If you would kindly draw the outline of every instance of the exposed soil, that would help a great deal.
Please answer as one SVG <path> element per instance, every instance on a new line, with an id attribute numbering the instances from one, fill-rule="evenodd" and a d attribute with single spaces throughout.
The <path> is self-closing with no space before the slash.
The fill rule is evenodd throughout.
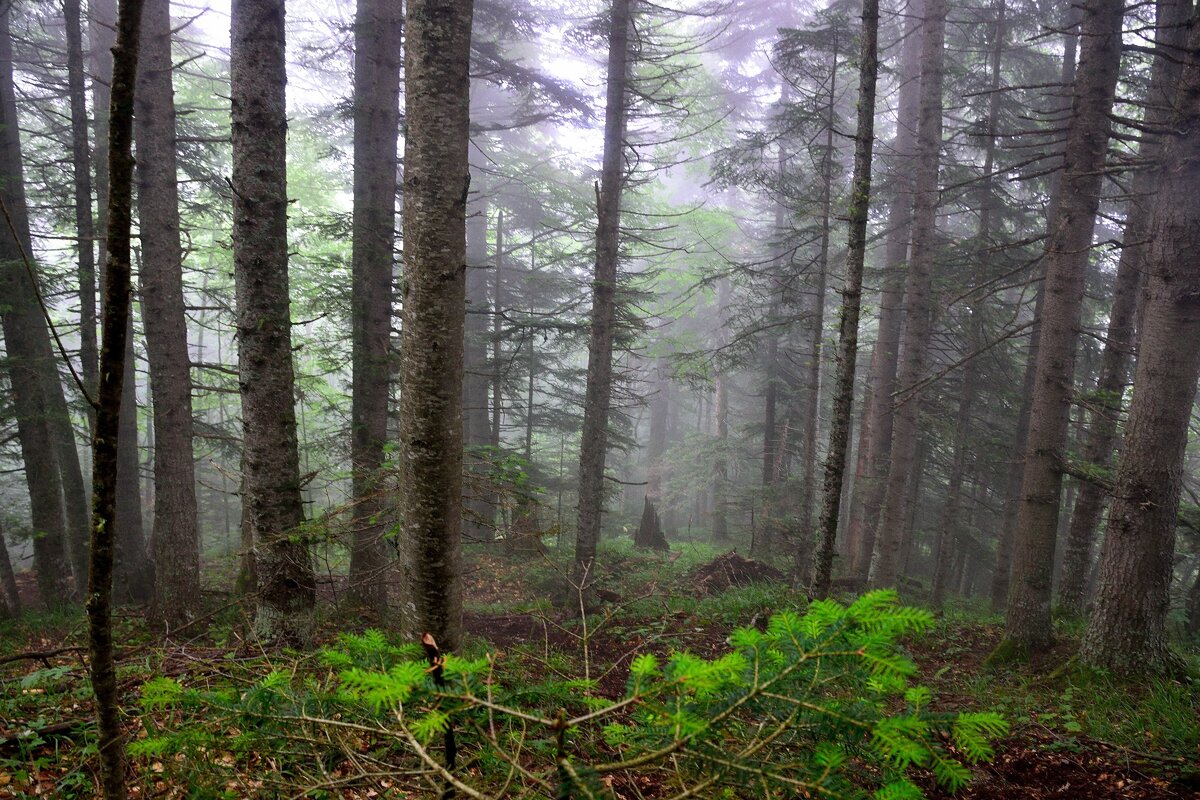
<path id="1" fill-rule="evenodd" d="M 742 556 L 734 552 L 729 552 L 694 570 L 689 577 L 690 584 L 702 594 L 715 595 L 734 587 L 745 586 L 754 583 L 782 582 L 785 578 L 783 573 L 771 566 Z"/>

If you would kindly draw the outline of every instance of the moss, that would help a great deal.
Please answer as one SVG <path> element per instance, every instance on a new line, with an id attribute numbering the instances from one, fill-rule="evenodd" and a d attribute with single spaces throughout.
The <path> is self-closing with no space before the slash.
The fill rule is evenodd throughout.
<path id="1" fill-rule="evenodd" d="M 989 668 L 997 668 L 1018 663 L 1025 663 L 1029 661 L 1030 655 L 1028 647 L 1011 638 L 1006 638 L 988 655 L 983 664 Z"/>

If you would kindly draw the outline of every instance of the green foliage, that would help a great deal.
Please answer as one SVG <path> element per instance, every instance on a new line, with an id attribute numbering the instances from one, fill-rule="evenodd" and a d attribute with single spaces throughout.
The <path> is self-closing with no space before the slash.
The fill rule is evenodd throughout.
<path id="1" fill-rule="evenodd" d="M 910 682 L 917 669 L 898 647 L 899 638 L 926 630 L 933 621 L 926 611 L 899 606 L 894 592 L 874 592 L 846 606 L 830 601 L 815 601 L 803 615 L 787 610 L 772 616 L 764 631 L 749 626 L 732 632 L 729 651 L 709 659 L 684 651 L 639 654 L 631 660 L 625 694 L 617 699 L 598 695 L 596 681 L 555 681 L 539 684 L 493 657 L 446 657 L 441 685 L 414 648 L 395 645 L 379 632 L 343 636 L 318 656 L 324 671 L 273 671 L 239 692 L 190 689 L 170 679 L 154 679 L 142 687 L 145 710 L 175 709 L 181 713 L 182 725 L 155 731 L 134 745 L 134 753 L 162 758 L 169 770 L 191 770 L 178 777 L 193 785 L 222 786 L 226 777 L 202 754 L 227 751 L 229 764 L 258 752 L 278 765 L 270 777 L 290 786 L 318 785 L 322 774 L 366 752 L 389 765 L 398 780 L 435 787 L 448 777 L 438 759 L 442 734 L 453 728 L 461 755 L 471 766 L 455 775 L 487 796 L 496 791 L 508 796 L 607 797 L 613 780 L 636 774 L 642 780 L 687 787 L 698 796 L 738 795 L 750 784 L 763 791 L 831 797 L 917 798 L 923 795 L 909 776 L 920 769 L 952 792 L 969 780 L 968 764 L 992 757 L 991 740 L 1007 731 L 1006 723 L 994 713 L 932 713 L 930 689 Z"/>

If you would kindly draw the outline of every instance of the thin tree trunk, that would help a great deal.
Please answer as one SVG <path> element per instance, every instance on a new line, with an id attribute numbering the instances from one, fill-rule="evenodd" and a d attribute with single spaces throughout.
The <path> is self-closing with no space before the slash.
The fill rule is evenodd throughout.
<path id="1" fill-rule="evenodd" d="M 466 228 L 467 271 L 465 280 L 466 304 L 463 386 L 465 453 L 472 477 L 465 490 L 464 532 L 468 539 L 486 541 L 494 538 L 495 498 L 492 492 L 487 459 L 482 455 L 491 443 L 491 429 L 489 421 L 489 384 L 487 346 L 489 337 L 487 232 L 488 204 L 483 192 L 481 172 L 473 171 L 474 197 L 469 201 Z"/>
<path id="2" fill-rule="evenodd" d="M 80 358 L 83 383 L 90 396 L 95 397 L 98 380 L 98 356 L 96 306 L 95 230 L 92 208 L 92 184 L 82 37 L 81 9 L 79 0 L 64 0 L 64 8 L 67 50 L 68 90 L 71 115 L 73 183 L 77 242 L 78 269 L 77 273 L 80 310 Z M 67 545 L 76 585 L 82 587 L 86 581 L 87 566 L 88 504 L 81 491 L 78 501 L 67 506 Z M 89 434 L 95 431 L 95 408 L 88 402 L 86 408 Z"/>
<path id="3" fill-rule="evenodd" d="M 950 544 L 954 539 L 961 523 L 962 489 L 970 445 L 971 421 L 978 389 L 979 358 L 970 358 L 964 366 L 960 391 L 951 471 L 948 484 L 947 501 L 934 549 L 934 577 L 932 591 L 932 604 L 936 608 L 943 606 L 949 579 L 947 559 Z M 991 278 L 992 221 L 996 200 L 993 177 L 998 129 L 1002 62 L 1006 33 L 1006 0 L 999 0 L 992 35 L 992 53 L 987 135 L 982 171 L 983 179 L 977 238 L 979 273 L 981 282 Z M 968 306 L 968 335 L 964 351 L 968 354 L 978 352 L 983 343 L 982 308 L 977 300 Z"/>
<path id="4" fill-rule="evenodd" d="M 461 540 L 462 396 L 465 295 L 465 213 L 469 187 L 469 59 L 473 8 L 471 0 L 409 0 L 406 21 L 405 105 L 406 135 L 404 200 L 405 286 L 403 314 L 400 434 L 402 472 L 399 496 L 401 536 L 409 557 L 408 595 L 403 622 L 407 635 L 431 634 L 444 651 L 458 648 L 462 633 Z"/>
<path id="5" fill-rule="evenodd" d="M 1090 424 L 1081 455 L 1088 464 L 1107 465 L 1117 440 L 1117 425 L 1122 409 L 1122 396 L 1127 385 L 1135 342 L 1134 323 L 1146 255 L 1149 249 L 1150 209 L 1160 173 L 1154 165 L 1140 170 L 1133 177 L 1122 248 L 1113 287 L 1113 298 L 1096 387 L 1091 398 Z M 1084 611 L 1095 536 L 1107 497 L 1099 484 L 1083 482 L 1079 489 L 1067 534 L 1057 598 L 1059 606 L 1067 613 L 1081 615 Z M 1153 64 L 1144 122 L 1147 130 L 1161 130 L 1169 122 L 1170 106 L 1178 75 L 1177 62 L 1173 57 L 1158 57 Z M 1184 25 L 1191 3 L 1174 0 L 1159 0 L 1156 7 L 1157 43 L 1173 50 L 1182 44 Z M 1159 137 L 1145 132 L 1138 159 L 1156 165 L 1161 149 Z"/>
<path id="6" fill-rule="evenodd" d="M 581 585 L 590 582 L 601 527 L 604 499 L 604 478 L 613 372 L 612 354 L 616 328 L 616 303 L 620 234 L 621 197 L 625 183 L 624 148 L 627 114 L 629 43 L 632 0 L 613 0 L 609 35 L 603 161 L 597 199 L 596 257 L 589 338 L 588 365 L 580 454 L 578 519 L 575 549 L 575 579 Z"/>
<path id="7" fill-rule="evenodd" d="M 914 194 L 913 176 L 920 105 L 922 35 L 924 0 L 914 0 L 909 4 L 900 59 L 897 132 L 892 147 L 894 161 L 893 196 L 889 209 L 877 338 L 872 355 L 864 420 L 860 435 L 860 447 L 863 451 L 862 464 L 856 475 L 848 533 L 852 575 L 866 580 L 875 544 L 875 536 L 891 451 L 893 427 L 893 403 L 899 354 L 905 272 L 911 238 Z"/>
<path id="8" fill-rule="evenodd" d="M 387 607 L 386 559 L 383 538 L 389 527 L 388 503 L 380 483 L 386 443 L 391 361 L 392 283 L 395 242 L 402 14 L 401 4 L 390 0 L 358 0 L 355 21 L 354 103 L 354 187 L 352 259 L 352 358 L 351 447 L 353 507 L 351 556 L 349 572 L 351 600 L 382 614 Z"/>
<path id="9" fill-rule="evenodd" d="M 194 462 L 190 364 L 183 290 L 175 140 L 176 134 L 172 74 L 170 9 L 169 0 L 144 0 L 136 106 L 138 178 L 138 208 L 142 249 L 141 290 L 153 402 L 154 524 L 152 539 L 155 565 L 154 618 L 167 632 L 190 621 L 198 609 L 195 600 L 199 595 L 199 546 Z"/>
<path id="10" fill-rule="evenodd" d="M 843 287 L 832 420 L 824 470 L 822 505 L 818 525 L 818 545 L 810 587 L 810 595 L 823 598 L 829 593 L 850 436 L 867 228 L 870 204 L 876 89 L 878 70 L 877 42 L 879 13 L 878 0 L 864 0 L 860 38 L 858 111 L 855 138 L 854 170 L 852 178 L 845 283 Z"/>
<path id="11" fill-rule="evenodd" d="M 646 495 L 649 500 L 661 514 L 663 498 L 663 459 L 667 448 L 668 432 L 668 417 L 670 410 L 670 387 L 666 360 L 660 356 L 652 366 L 653 379 L 649 403 L 650 409 L 649 429 L 646 448 L 647 468 L 647 478 Z"/>
<path id="12" fill-rule="evenodd" d="M 1080 649 L 1083 660 L 1094 666 L 1130 673 L 1164 671 L 1178 666 L 1165 633 L 1185 448 L 1200 369 L 1200 348 L 1179 344 L 1200 341 L 1200 195 L 1196 192 L 1195 169 L 1200 157 L 1200 29 L 1193 24 L 1187 47 L 1170 51 L 1183 62 L 1168 129 L 1174 133 L 1163 141 L 1146 265 L 1145 309 L 1131 405 L 1115 485 L 1114 498 L 1102 553 L 1094 609 Z"/>
<path id="13" fill-rule="evenodd" d="M 307 540 L 299 538 L 304 518 L 299 472 L 288 275 L 284 7 L 283 0 L 234 0 L 232 7 L 231 78 L 234 212 L 233 241 L 243 427 L 243 505 L 255 555 L 256 595 L 255 636 L 267 645 L 304 646 L 311 640 L 315 582 Z"/>
<path id="14" fill-rule="evenodd" d="M 728 385 L 729 379 L 724 366 L 718 365 L 715 390 L 715 417 L 716 453 L 714 458 L 712 487 L 713 499 L 713 523 L 712 532 L 714 541 L 719 544 L 729 541 L 728 516 L 728 418 L 729 414 Z M 717 284 L 718 346 L 722 348 L 728 344 L 727 310 L 729 303 L 729 279 L 722 278 Z"/>
<path id="15" fill-rule="evenodd" d="M 809 356 L 804 414 L 803 451 L 804 462 L 801 479 L 801 495 L 799 508 L 800 528 L 796 533 L 797 543 L 796 556 L 797 578 L 802 581 L 809 577 L 815 540 L 812 531 L 818 462 L 817 444 L 821 389 L 821 368 L 824 331 L 825 300 L 832 224 L 835 108 L 840 51 L 839 28 L 835 25 L 832 29 L 832 65 L 826 101 L 825 140 L 822 160 L 821 231 L 809 342 Z"/>
<path id="16" fill-rule="evenodd" d="M 103 315 L 93 469 L 92 518 L 88 600 L 90 674 L 98 718 L 101 789 L 105 800 L 126 799 L 124 744 L 112 640 L 112 588 L 116 526 L 120 437 L 128 432 L 121 426 L 121 411 L 127 395 L 122 386 L 128 375 L 123 363 L 127 356 L 132 294 L 130 249 L 134 160 L 132 154 L 134 100 L 142 0 L 123 0 L 119 13 L 113 59 L 108 138 L 108 188 Z"/>
<path id="17" fill-rule="evenodd" d="M 914 181 L 913 233 L 905 296 L 905 327 L 900 362 L 897 368 L 897 387 L 910 391 L 924 376 L 932 327 L 932 263 L 938 202 L 938 177 L 942 131 L 942 87 L 944 71 L 944 41 L 947 0 L 928 0 L 923 27 L 921 97 Z M 919 401 L 914 391 L 903 398 L 894 413 L 894 423 L 887 483 L 875 539 L 875 549 L 870 572 L 870 582 L 877 587 L 895 585 L 901 555 L 900 547 L 907 517 L 906 499 L 909 481 L 913 479 L 919 429 Z"/>
<path id="18" fill-rule="evenodd" d="M 1062 485 L 1061 461 L 1064 455 L 1083 295 L 1109 133 L 1109 120 L 1120 63 L 1123 4 L 1117 0 L 1098 0 L 1084 8 L 1080 62 L 1066 144 L 1064 170 L 1059 187 L 1058 213 L 1050 220 L 1046 250 L 1045 299 L 1040 322 L 1040 337 L 1021 490 L 1008 599 L 1005 647 L 1024 652 L 1043 650 L 1052 640 L 1050 608 L 1052 572 Z"/>

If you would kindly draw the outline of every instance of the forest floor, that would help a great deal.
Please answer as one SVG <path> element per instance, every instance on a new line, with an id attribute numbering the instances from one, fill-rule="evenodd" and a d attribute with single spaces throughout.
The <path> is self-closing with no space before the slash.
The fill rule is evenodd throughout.
<path id="1" fill-rule="evenodd" d="M 974 780 L 955 796 L 969 800 L 1011 798 L 1091 800 L 1200 798 L 1200 659 L 1192 645 L 1189 676 L 1124 683 L 1100 676 L 1084 676 L 1070 666 L 1078 627 L 1061 623 L 1058 647 L 1035 663 L 992 669 L 984 662 L 1001 637 L 1002 620 L 963 603 L 940 614 L 932 630 L 904 642 L 920 671 L 918 679 L 935 691 L 935 710 L 989 710 L 1001 713 L 1012 726 L 990 762 L 973 767 Z M 674 559 L 642 554 L 625 545 L 606 548 L 599 583 L 604 601 L 589 611 L 586 637 L 570 611 L 547 602 L 563 585 L 553 559 L 533 554 L 514 556 L 480 548 L 468 554 L 466 575 L 468 647 L 536 675 L 588 676 L 595 696 L 612 700 L 624 695 L 632 659 L 640 653 L 686 650 L 710 659 L 728 650 L 727 637 L 736 626 L 763 626 L 769 614 L 805 601 L 782 583 L 770 581 L 722 587 L 741 580 L 738 558 L 721 558 L 711 547 L 683 545 Z M 33 613 L 16 622 L 0 623 L 0 798 L 93 798 L 95 746 L 84 663 L 83 615 Z M 246 619 L 236 607 L 221 609 L 214 591 L 210 619 L 187 639 L 164 645 L 152 637 L 139 613 L 131 611 L 118 618 L 122 685 L 131 706 L 130 735 L 134 740 L 179 723 L 182 718 L 138 703 L 146 681 L 163 676 L 247 694 L 255 676 L 308 670 L 309 661 L 256 652 L 243 639 Z M 140 753 L 133 757 L 131 797 L 323 797 L 356 798 L 425 796 L 406 784 L 334 764 L 323 770 L 325 788 L 315 789 L 322 775 L 271 780 L 285 773 L 285 756 L 259 751 L 248 757 L 215 751 L 201 772 L 188 772 L 162 754 Z M 332 643 L 340 631 L 369 627 L 359 616 L 336 611 L 323 618 L 320 640 Z M 610 786 L 616 798 L 665 796 L 653 782 L 633 779 Z M 341 589 L 333 571 L 323 582 L 322 595 L 336 599 Z M 929 779 L 921 781 L 929 798 L 947 798 Z"/>

